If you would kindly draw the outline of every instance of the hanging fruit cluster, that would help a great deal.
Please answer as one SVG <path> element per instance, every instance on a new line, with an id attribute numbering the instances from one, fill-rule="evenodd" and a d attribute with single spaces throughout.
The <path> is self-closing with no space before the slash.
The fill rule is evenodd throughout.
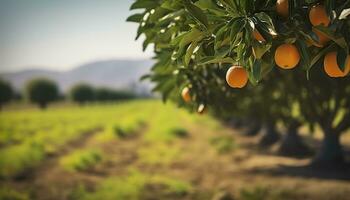
<path id="1" fill-rule="evenodd" d="M 350 43 L 350 1 L 346 0 L 207 0 L 137 0 L 130 8 L 142 11 L 129 17 L 128 21 L 139 23 L 137 38 L 142 35 L 146 36 L 142 47 L 146 49 L 149 44 L 153 44 L 156 62 L 150 74 L 145 77 L 156 83 L 155 91 L 159 91 L 165 99 L 178 99 L 182 96 L 184 104 L 190 102 L 196 106 L 205 105 L 208 98 L 212 94 L 221 95 L 223 99 L 231 92 L 229 88 L 242 88 L 246 86 L 248 81 L 254 86 L 266 78 L 271 70 L 299 68 L 305 70 L 305 78 L 312 76 L 311 68 L 323 68 L 324 73 L 333 78 L 348 78 L 350 67 L 349 51 Z"/>

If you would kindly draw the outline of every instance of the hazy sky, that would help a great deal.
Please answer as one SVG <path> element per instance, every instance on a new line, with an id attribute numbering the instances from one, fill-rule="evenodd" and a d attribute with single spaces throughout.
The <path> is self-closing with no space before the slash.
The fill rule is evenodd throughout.
<path id="1" fill-rule="evenodd" d="M 137 24 L 124 22 L 130 14 L 129 8 L 133 0 L 0 0 L 0 71 L 14 71 L 31 68 L 43 68 L 61 70 L 65 70 L 87 62 L 98 60 L 117 58 L 129 58 L 133 59 L 148 58 L 152 55 L 150 47 L 147 53 L 142 52 L 141 40 L 135 42 L 134 39 L 136 34 Z"/>

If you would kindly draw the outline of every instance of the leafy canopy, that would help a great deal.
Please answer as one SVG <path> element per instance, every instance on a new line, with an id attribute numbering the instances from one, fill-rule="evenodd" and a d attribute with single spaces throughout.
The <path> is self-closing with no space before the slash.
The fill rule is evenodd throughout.
<path id="1" fill-rule="evenodd" d="M 150 77 L 156 82 L 164 83 L 156 89 L 162 92 L 166 98 L 170 90 L 171 86 L 177 81 L 190 83 L 194 82 L 189 76 L 196 77 L 196 68 L 202 68 L 209 64 L 217 64 L 226 70 L 228 65 L 242 65 L 249 73 L 250 82 L 255 85 L 275 66 L 274 59 L 274 52 L 279 45 L 286 43 L 292 43 L 297 47 L 301 57 L 299 64 L 308 74 L 310 69 L 327 53 L 331 51 L 338 51 L 337 59 L 341 70 L 344 70 L 347 55 L 349 55 L 350 31 L 350 23 L 349 12 L 350 2 L 345 0 L 326 0 L 322 1 L 316 0 L 289 0 L 289 16 L 285 18 L 278 15 L 276 11 L 276 0 L 188 0 L 137 0 L 130 9 L 143 9 L 143 12 L 132 15 L 126 20 L 139 23 L 137 38 L 144 33 L 146 37 L 142 46 L 145 50 L 149 44 L 153 43 L 157 62 L 153 69 L 153 73 Z M 309 11 L 311 7 L 320 3 L 324 5 L 332 24 L 326 27 L 321 25 L 313 27 L 309 19 Z M 311 44 L 319 44 L 321 39 L 315 32 L 321 33 L 332 41 L 320 48 Z M 173 73 L 179 78 L 171 83 L 161 75 Z M 265 38 L 263 42 L 254 39 L 254 31 L 258 31 Z"/>

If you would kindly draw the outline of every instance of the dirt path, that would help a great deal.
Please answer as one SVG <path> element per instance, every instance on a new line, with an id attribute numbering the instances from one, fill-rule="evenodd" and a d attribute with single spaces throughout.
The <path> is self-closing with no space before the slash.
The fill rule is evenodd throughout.
<path id="1" fill-rule="evenodd" d="M 128 166 L 132 164 L 137 158 L 137 152 L 136 150 L 140 142 L 137 137 L 133 137 L 120 140 L 112 140 L 101 144 L 96 142 L 93 136 L 99 133 L 100 129 L 95 131 L 85 134 L 80 138 L 66 145 L 58 154 L 51 157 L 46 160 L 36 169 L 31 178 L 15 183 L 23 189 L 27 189 L 34 191 L 34 199 L 39 200 L 63 200 L 68 199 L 72 191 L 82 185 L 88 190 L 92 190 L 102 180 L 111 176 L 116 175 L 120 176 L 127 173 Z M 98 148 L 103 152 L 104 160 L 103 162 L 92 169 L 81 172 L 68 172 L 61 167 L 59 162 L 61 157 L 69 154 L 75 150 L 89 148 Z"/>
<path id="2" fill-rule="evenodd" d="M 18 178 L 12 181 L 8 184 L 25 191 L 35 191 L 34 199 L 52 199 L 51 194 L 58 195 L 58 200 L 64 190 L 57 190 L 57 188 L 66 188 L 71 186 L 75 186 L 74 183 L 71 183 L 71 176 L 61 169 L 59 163 L 60 158 L 74 151 L 74 150 L 84 148 L 88 146 L 92 136 L 101 131 L 101 128 L 97 128 L 81 135 L 81 137 L 69 142 L 53 154 L 49 155 L 45 160 L 40 163 L 40 165 L 34 168 L 30 171 L 26 172 L 26 176 Z"/>

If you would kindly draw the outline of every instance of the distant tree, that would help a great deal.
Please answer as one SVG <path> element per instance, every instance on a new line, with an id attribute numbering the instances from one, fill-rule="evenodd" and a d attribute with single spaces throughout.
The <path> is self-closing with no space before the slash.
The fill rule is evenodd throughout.
<path id="1" fill-rule="evenodd" d="M 55 82 L 52 81 L 48 79 L 42 78 L 37 78 L 39 79 L 34 79 L 28 82 L 26 86 L 26 94 L 29 101 L 38 104 L 40 108 L 45 109 L 47 106 L 47 104 L 53 101 L 57 100 L 59 91 L 58 87 Z"/>
<path id="2" fill-rule="evenodd" d="M 126 100 L 136 98 L 136 95 L 130 91 L 121 90 L 117 90 L 106 88 L 99 88 L 95 90 L 95 97 L 97 101 L 111 101 L 122 100 Z"/>
<path id="3" fill-rule="evenodd" d="M 120 90 L 115 90 L 112 94 L 112 100 L 128 100 L 133 99 L 137 97 L 137 95 L 130 91 Z"/>
<path id="4" fill-rule="evenodd" d="M 13 96 L 13 90 L 10 84 L 9 83 L 2 80 L 0 80 L 0 111 L 3 105 L 11 100 Z"/>
<path id="5" fill-rule="evenodd" d="M 99 88 L 95 90 L 95 97 L 97 101 L 108 101 L 113 100 L 113 91 L 111 89 L 103 88 Z"/>
<path id="6" fill-rule="evenodd" d="M 70 91 L 70 96 L 72 100 L 73 101 L 79 103 L 79 104 L 83 104 L 87 102 L 90 102 L 94 100 L 94 88 L 91 86 L 87 84 L 81 83 L 82 84 L 78 84 L 72 87 Z"/>

